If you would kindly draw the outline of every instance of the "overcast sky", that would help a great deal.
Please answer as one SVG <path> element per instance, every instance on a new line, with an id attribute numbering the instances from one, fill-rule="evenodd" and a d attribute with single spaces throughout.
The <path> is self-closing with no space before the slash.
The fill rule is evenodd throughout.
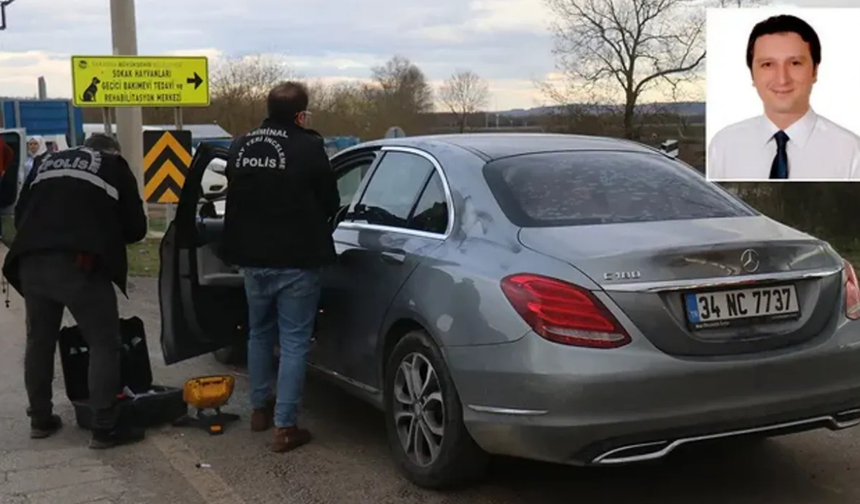
<path id="1" fill-rule="evenodd" d="M 493 97 L 490 109 L 528 108 L 545 101 L 533 84 L 555 72 L 551 36 L 548 30 L 549 13 L 542 0 L 317 0 L 313 2 L 287 2 L 278 0 L 136 0 L 139 54 L 206 54 L 217 64 L 218 57 L 263 54 L 283 54 L 292 68 L 309 78 L 368 78 L 372 66 L 383 63 L 397 52 L 418 64 L 435 85 L 458 68 L 471 69 L 489 80 Z M 70 97 L 70 55 L 75 54 L 111 54 L 111 45 L 108 0 L 17 0 L 7 8 L 8 28 L 0 33 L 0 96 L 36 96 L 38 76 L 46 76 L 49 97 Z M 779 3 L 816 6 L 860 6 L 860 0 L 791 0 Z"/>
<path id="2" fill-rule="evenodd" d="M 313 2 L 286 2 L 279 0 L 136 0 L 139 54 L 205 54 L 213 58 L 268 53 L 285 55 L 291 67 L 308 77 L 341 78 L 369 78 L 371 66 L 383 63 L 397 52 L 417 63 L 432 81 L 445 79 L 457 68 L 470 68 L 489 80 L 494 98 L 491 108 L 532 107 L 539 98 L 532 79 L 543 79 L 555 69 L 546 11 L 542 0 L 317 0 Z M 0 95 L 34 96 L 37 92 L 37 77 L 45 75 L 50 97 L 70 97 L 70 54 L 111 54 L 111 45 L 108 0 L 17 0 L 7 8 L 8 28 L 0 33 Z"/>

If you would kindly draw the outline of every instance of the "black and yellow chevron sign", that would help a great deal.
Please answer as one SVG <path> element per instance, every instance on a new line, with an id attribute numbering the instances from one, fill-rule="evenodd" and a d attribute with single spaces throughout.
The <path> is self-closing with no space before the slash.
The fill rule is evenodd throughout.
<path id="1" fill-rule="evenodd" d="M 177 203 L 192 160 L 192 135 L 190 131 L 182 130 L 166 130 L 162 131 L 144 131 L 144 156 L 143 160 L 144 182 L 144 200 L 149 203 Z"/>

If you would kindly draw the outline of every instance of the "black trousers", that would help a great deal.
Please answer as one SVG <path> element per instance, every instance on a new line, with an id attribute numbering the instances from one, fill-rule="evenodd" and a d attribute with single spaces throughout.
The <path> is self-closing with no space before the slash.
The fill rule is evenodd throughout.
<path id="1" fill-rule="evenodd" d="M 110 430 L 115 426 L 118 416 L 117 395 L 120 390 L 120 351 L 121 347 L 120 326 L 116 292 L 108 275 L 98 269 L 86 271 L 77 265 L 74 254 L 67 252 L 45 252 L 22 257 L 20 274 L 27 315 L 27 339 L 25 361 L 25 382 L 30 405 L 28 414 L 32 417 L 51 415 L 53 408 L 52 402 L 55 354 L 64 308 L 68 308 L 89 348 L 88 384 L 90 395 L 90 405 L 94 413 L 93 428 Z"/>

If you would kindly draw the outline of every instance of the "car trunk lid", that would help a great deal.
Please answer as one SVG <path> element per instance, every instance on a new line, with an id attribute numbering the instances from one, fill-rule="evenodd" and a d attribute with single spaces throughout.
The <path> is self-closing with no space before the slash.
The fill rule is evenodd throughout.
<path id="1" fill-rule="evenodd" d="M 724 355 L 768 350 L 802 343 L 815 337 L 836 321 L 835 314 L 841 292 L 841 261 L 824 242 L 762 216 L 661 221 L 563 227 L 523 228 L 519 238 L 524 246 L 569 263 L 594 280 L 648 340 L 665 352 L 677 355 Z"/>

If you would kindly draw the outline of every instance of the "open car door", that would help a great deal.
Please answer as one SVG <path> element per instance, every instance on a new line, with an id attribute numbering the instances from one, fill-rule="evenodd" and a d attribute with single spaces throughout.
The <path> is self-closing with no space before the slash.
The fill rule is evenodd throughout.
<path id="1" fill-rule="evenodd" d="M 14 226 L 14 211 L 24 180 L 24 170 L 26 159 L 26 132 L 22 129 L 0 129 L 0 171 L 4 172 L 0 174 L 0 234 L 4 243 L 10 245 L 15 233 Z"/>
<path id="2" fill-rule="evenodd" d="M 220 237 L 223 226 L 223 212 L 216 212 L 216 199 L 225 197 L 204 195 L 201 183 L 205 172 L 210 166 L 223 166 L 227 156 L 227 149 L 203 143 L 197 149 L 181 192 L 174 220 L 169 225 L 160 247 L 159 298 L 161 317 L 161 343 L 165 364 L 169 365 L 246 341 L 247 307 L 243 286 L 243 278 L 237 268 L 228 265 L 219 258 Z"/>

